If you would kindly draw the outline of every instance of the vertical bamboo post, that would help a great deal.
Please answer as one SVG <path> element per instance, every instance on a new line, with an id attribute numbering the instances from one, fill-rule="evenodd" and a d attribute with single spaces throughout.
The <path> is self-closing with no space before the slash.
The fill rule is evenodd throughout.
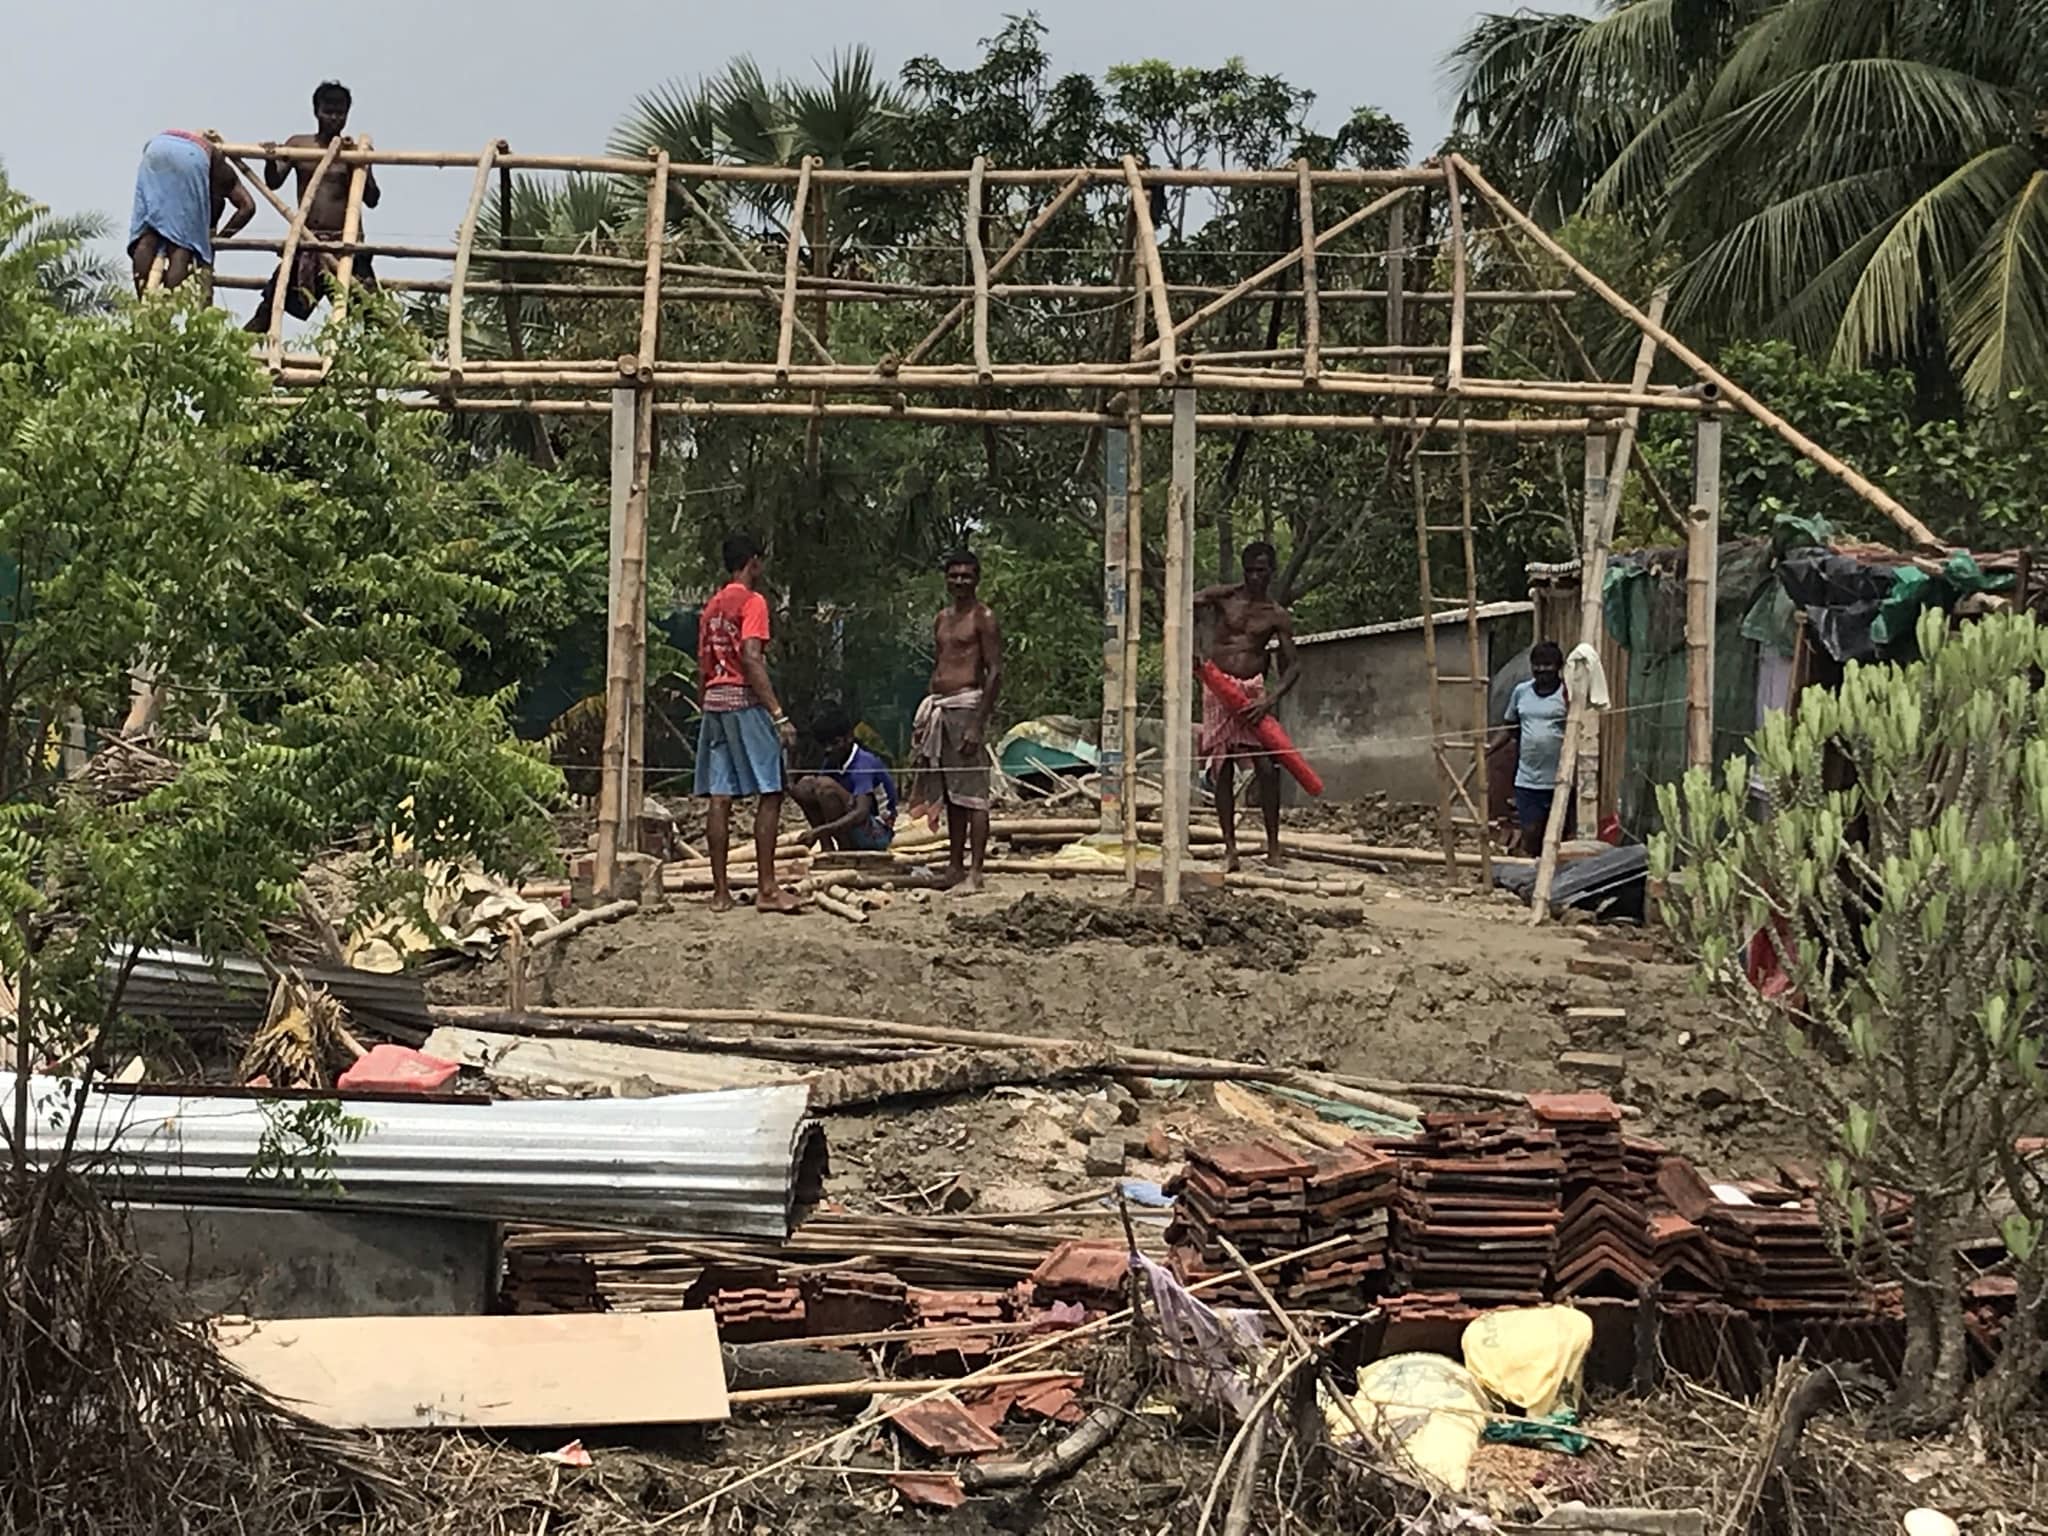
<path id="1" fill-rule="evenodd" d="M 1686 609 L 1687 677 L 1686 738 L 1688 767 L 1712 768 L 1714 760 L 1715 629 L 1717 598 L 1722 423 L 1717 413 L 1706 412 L 1697 417 L 1694 455 L 1693 496 L 1688 518 Z"/>
<path id="2" fill-rule="evenodd" d="M 338 327 L 346 320 L 356 255 L 352 247 L 360 238 L 363 202 L 370 173 L 370 165 L 366 161 L 353 166 L 348 189 L 341 238 L 344 248 L 340 255 L 335 276 L 332 316 L 333 323 Z M 367 151 L 375 146 L 366 134 L 356 140 L 358 147 Z"/>
<path id="3" fill-rule="evenodd" d="M 1405 271 L 1406 265 L 1405 202 L 1397 202 L 1389 209 L 1386 264 L 1385 328 L 1387 345 L 1397 347 L 1405 344 Z M 1407 360 L 1396 357 L 1389 366 L 1391 372 L 1402 373 L 1407 371 Z"/>
<path id="4" fill-rule="evenodd" d="M 639 851 L 645 784 L 647 621 L 647 543 L 656 424 L 654 385 L 643 375 L 634 387 L 633 466 L 628 498 L 624 577 L 630 614 L 629 732 L 627 738 L 627 770 L 620 839 L 621 851 Z"/>
<path id="5" fill-rule="evenodd" d="M 1422 463 L 1423 434 L 1417 434 L 1409 449 L 1408 460 L 1413 497 L 1422 623 L 1421 629 L 1431 729 L 1430 750 L 1437 791 L 1439 836 L 1447 870 L 1457 870 L 1456 845 L 1451 779 L 1453 770 L 1445 752 L 1446 720 L 1442 702 L 1436 631 L 1440 602 L 1436 592 L 1429 545 L 1431 534 Z"/>
<path id="6" fill-rule="evenodd" d="M 816 157 L 806 154 L 801 160 L 786 235 L 786 245 L 776 359 L 776 374 L 779 382 L 787 383 L 796 321 L 797 281 L 800 271 L 800 259 L 808 200 Z"/>
<path id="7" fill-rule="evenodd" d="M 515 1015 L 525 1014 L 528 1000 L 527 939 L 523 926 L 515 918 L 507 934 L 506 952 L 508 980 L 507 995 L 507 1009 Z"/>
<path id="8" fill-rule="evenodd" d="M 1135 890 L 1137 884 L 1138 850 L 1139 666 L 1142 629 L 1143 549 L 1142 407 L 1134 394 L 1127 411 L 1127 495 L 1124 509 L 1126 567 L 1124 585 L 1126 601 L 1121 709 L 1123 753 L 1122 774 L 1123 844 L 1126 889 Z M 1133 306 L 1138 326 L 1142 326 L 1143 306 Z"/>
<path id="9" fill-rule="evenodd" d="M 973 291 L 972 344 L 978 379 L 984 385 L 992 383 L 993 375 L 989 343 L 989 268 L 982 237 L 984 182 L 987 165 L 985 157 L 975 156 L 970 169 L 965 198 L 965 242 L 969 258 Z"/>
<path id="10" fill-rule="evenodd" d="M 464 294 L 470 266 L 476 228 L 496 157 L 504 140 L 494 140 L 483 149 L 477 161 L 471 192 L 459 230 L 448 298 L 447 331 L 447 373 L 450 384 L 460 384 L 463 378 Z"/>
<path id="11" fill-rule="evenodd" d="M 1454 159 L 1443 161 L 1447 195 L 1451 262 L 1451 303 L 1449 325 L 1449 354 L 1446 372 L 1446 388 L 1455 391 L 1461 387 L 1463 378 L 1466 323 L 1468 263 L 1462 202 L 1462 191 Z"/>
<path id="12" fill-rule="evenodd" d="M 1135 157 L 1126 154 L 1121 162 L 1129 192 L 1142 273 L 1148 286 L 1156 333 L 1161 382 L 1172 385 L 1178 372 L 1177 344 L 1155 227 L 1151 214 L 1148 191 L 1143 182 Z"/>
<path id="13" fill-rule="evenodd" d="M 1580 805 L 1580 836 L 1591 836 L 1597 829 L 1598 779 L 1581 786 L 1581 758 L 1596 741 L 1597 722 L 1580 690 L 1569 697 L 1560 765 L 1556 778 L 1531 903 L 1531 922 L 1540 923 L 1546 919 L 1568 805 L 1576 795 Z M 1599 632 L 1586 626 L 1599 623 L 1600 594 L 1595 582 L 1596 571 L 1604 572 L 1606 553 L 1603 523 L 1608 496 L 1607 430 L 1595 412 L 1595 418 L 1586 439 L 1581 544 L 1581 643 Z"/>
<path id="14" fill-rule="evenodd" d="M 1321 369 L 1321 334 L 1313 185 L 1309 162 L 1304 158 L 1297 161 L 1297 200 L 1302 250 L 1300 277 L 1303 319 L 1302 342 L 1303 347 L 1302 368 L 1304 381 L 1312 385 L 1319 381 Z"/>
<path id="15" fill-rule="evenodd" d="M 1165 576 L 1163 710 L 1165 734 L 1161 880 L 1162 903 L 1169 906 L 1180 904 L 1182 867 L 1187 856 L 1192 770 L 1190 691 L 1193 680 L 1193 546 L 1196 457 L 1196 392 L 1186 385 L 1173 391 L 1172 452 L 1165 551 Z"/>
<path id="16" fill-rule="evenodd" d="M 636 444 L 637 390 L 622 385 L 612 391 L 610 474 L 611 482 L 605 708 L 598 820 L 593 885 L 599 900 L 611 900 L 615 894 L 629 777 L 628 746 L 632 722 L 631 688 L 633 672 L 629 561 L 629 526 Z"/>
<path id="17" fill-rule="evenodd" d="M 670 158 L 667 151 L 654 151 L 645 221 L 645 264 L 638 350 L 638 369 L 643 378 L 654 368 L 657 356 L 663 261 L 666 244 L 666 225 Z"/>
<path id="18" fill-rule="evenodd" d="M 293 271 L 299 246 L 303 240 L 306 220 L 322 182 L 331 169 L 341 149 L 342 139 L 338 134 L 329 144 L 314 169 L 287 230 L 271 295 L 272 307 L 266 345 L 268 370 L 274 375 L 283 371 L 283 327 Z"/>
<path id="19" fill-rule="evenodd" d="M 1480 625 L 1475 577 L 1476 561 L 1470 438 L 1461 412 L 1458 441 L 1463 556 L 1467 577 L 1466 629 L 1467 633 L 1467 667 L 1473 764 L 1473 791 L 1469 798 L 1476 818 L 1480 855 L 1480 883 L 1485 891 L 1493 888 L 1491 819 L 1486 750 L 1489 722 L 1488 717 L 1490 668 L 1486 660 Z M 1433 616 L 1424 629 L 1433 628 Z"/>
<path id="20" fill-rule="evenodd" d="M 1120 831 L 1123 825 L 1122 804 L 1123 757 L 1129 749 L 1121 711 L 1124 693 L 1125 637 L 1128 624 L 1127 561 L 1128 437 L 1112 429 L 1103 434 L 1102 548 L 1103 552 L 1103 673 L 1098 778 L 1100 789 L 1100 828 L 1104 835 Z"/>

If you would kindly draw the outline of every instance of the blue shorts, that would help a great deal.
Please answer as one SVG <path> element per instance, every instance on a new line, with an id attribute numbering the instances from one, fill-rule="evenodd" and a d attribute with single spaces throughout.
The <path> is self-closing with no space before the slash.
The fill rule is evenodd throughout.
<path id="1" fill-rule="evenodd" d="M 866 822 L 845 833 L 846 844 L 853 850 L 876 852 L 887 851 L 893 843 L 893 828 L 876 817 L 870 817 Z"/>
<path id="2" fill-rule="evenodd" d="M 784 787 L 782 742 L 769 710 L 757 705 L 742 709 L 707 711 L 702 717 L 695 772 L 695 792 L 698 797 L 742 798 L 781 793 Z"/>

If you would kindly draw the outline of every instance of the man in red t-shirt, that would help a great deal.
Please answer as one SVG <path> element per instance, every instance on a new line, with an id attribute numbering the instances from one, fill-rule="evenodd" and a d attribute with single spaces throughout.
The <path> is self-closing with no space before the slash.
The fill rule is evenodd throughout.
<path id="1" fill-rule="evenodd" d="M 734 905 L 727 882 L 732 800 L 756 796 L 755 834 L 758 888 L 755 905 L 761 911 L 792 912 L 799 903 L 777 883 L 775 857 L 784 784 L 784 753 L 794 746 L 795 732 L 773 689 L 764 660 L 770 631 L 768 604 L 758 588 L 763 562 L 753 539 L 736 533 L 724 539 L 723 558 L 730 580 L 706 605 L 700 617 L 698 661 L 703 716 L 696 761 L 696 795 L 710 799 L 707 835 L 713 878 L 712 910 L 724 912 Z"/>

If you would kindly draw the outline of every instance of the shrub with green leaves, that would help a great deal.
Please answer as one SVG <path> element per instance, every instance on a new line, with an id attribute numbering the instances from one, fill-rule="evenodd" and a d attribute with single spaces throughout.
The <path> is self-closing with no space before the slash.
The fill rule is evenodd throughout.
<path id="1" fill-rule="evenodd" d="M 1752 743 L 1771 811 L 1751 817 L 1747 762 L 1732 760 L 1721 780 L 1699 769 L 1659 794 L 1666 833 L 1652 845 L 1652 873 L 1668 877 L 1667 920 L 1698 953 L 1702 980 L 1722 1001 L 1735 1053 L 1768 1064 L 1766 1089 L 1811 1132 L 1827 1170 L 1828 1203 L 1851 1241 L 1865 1240 L 1873 1190 L 1900 1191 L 1915 1200 L 1914 1238 L 1886 1258 L 1903 1286 L 1910 1346 L 1896 1407 L 1908 1422 L 1933 1426 L 1955 1417 L 1971 1391 L 1956 1242 L 1984 1226 L 1999 1227 L 2020 1276 L 2020 1304 L 1997 1369 L 1974 1389 L 1973 1409 L 1999 1422 L 2038 1384 L 2044 1354 L 2041 1301 L 2048 1288 L 2048 1170 L 2020 1159 L 2015 1139 L 2040 1130 L 2048 1110 L 2041 992 L 2048 961 L 2048 632 L 2026 617 L 1998 616 L 1950 630 L 1946 614 L 1926 614 L 1917 633 L 1922 659 L 1909 665 L 1849 666 L 1838 692 L 1805 690 L 1794 715 L 1774 714 Z M 1769 935 L 1790 986 L 1768 997 L 1745 978 L 1744 948 L 1759 931 Z"/>

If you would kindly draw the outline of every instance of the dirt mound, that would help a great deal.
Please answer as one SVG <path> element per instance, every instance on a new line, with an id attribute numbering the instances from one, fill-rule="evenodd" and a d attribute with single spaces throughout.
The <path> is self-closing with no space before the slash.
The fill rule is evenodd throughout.
<path id="1" fill-rule="evenodd" d="M 1266 898 L 1227 895 L 1170 908 L 1129 903 L 1093 903 L 1034 891 L 996 913 L 951 916 L 953 931 L 1032 950 L 1043 950 L 1092 939 L 1118 940 L 1134 946 L 1162 945 L 1215 953 L 1240 968 L 1293 973 L 1313 950 L 1312 928 L 1329 916 Z M 1356 909 L 1346 909 L 1349 925 L 1360 921 Z"/>

